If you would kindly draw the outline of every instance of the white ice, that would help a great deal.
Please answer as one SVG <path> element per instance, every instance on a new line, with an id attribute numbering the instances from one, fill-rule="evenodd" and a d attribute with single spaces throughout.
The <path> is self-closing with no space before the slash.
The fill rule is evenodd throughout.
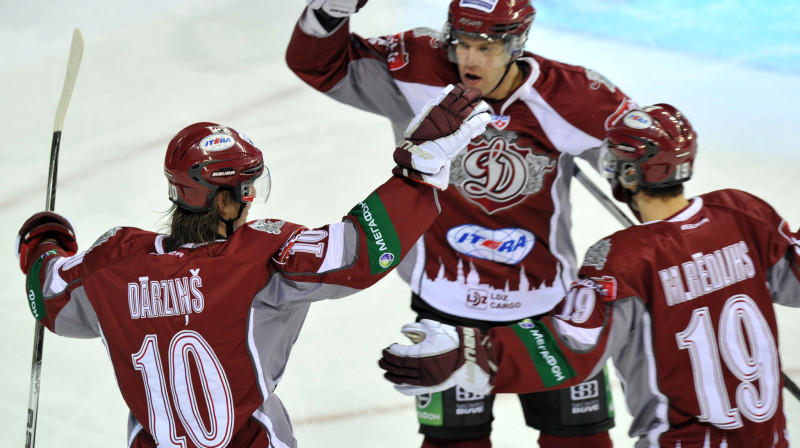
<path id="1" fill-rule="evenodd" d="M 66 119 L 61 147 L 56 208 L 75 222 L 80 246 L 86 248 L 104 231 L 119 224 L 159 230 L 169 205 L 162 167 L 165 146 L 175 132 L 196 121 L 215 121 L 244 130 L 263 149 L 274 180 L 271 202 L 250 214 L 254 217 L 275 217 L 314 226 L 336 221 L 389 175 L 394 144 L 387 120 L 342 106 L 307 87 L 287 69 L 283 55 L 295 21 L 305 4 L 302 0 L 184 0 L 127 2 L 91 0 L 64 2 L 3 2 L 0 25 L 0 125 L 2 169 L 0 240 L 6 247 L 0 270 L 0 295 L 4 311 L 0 320 L 0 447 L 22 446 L 28 401 L 34 323 L 26 304 L 22 277 L 11 249 L 18 227 L 29 215 L 43 209 L 53 119 L 63 80 L 70 35 L 76 26 L 84 32 L 86 51 Z M 664 51 L 535 26 L 528 48 L 540 54 L 600 71 L 641 104 L 669 102 L 683 110 L 699 132 L 700 151 L 689 193 L 696 194 L 723 187 L 742 188 L 768 200 L 794 226 L 800 225 L 800 210 L 793 188 L 800 175 L 796 145 L 800 75 L 758 70 L 730 61 L 706 60 L 683 53 Z M 374 287 L 351 298 L 314 305 L 278 391 L 293 418 L 301 447 L 414 447 L 420 444 L 412 401 L 391 389 L 376 364 L 381 348 L 401 339 L 400 326 L 414 317 L 408 307 L 408 288 L 393 274 Z M 37 446 L 124 447 L 127 412 L 100 340 L 76 340 L 45 334 Z M 353 29 L 368 37 L 420 25 L 440 28 L 446 13 L 445 0 L 374 0 L 353 19 Z M 575 240 L 580 254 L 594 241 L 620 227 L 577 182 L 573 188 Z M 496 447 L 535 447 L 535 431 L 525 427 L 514 396 L 500 396 L 496 405 L 493 439 Z M 800 355 L 794 345 L 800 337 L 799 310 L 778 308 L 785 373 L 800 381 Z M 616 380 L 617 426 L 611 433 L 618 446 L 632 445 L 626 433 L 629 420 Z M 800 438 L 800 402 L 784 394 L 791 436 Z"/>

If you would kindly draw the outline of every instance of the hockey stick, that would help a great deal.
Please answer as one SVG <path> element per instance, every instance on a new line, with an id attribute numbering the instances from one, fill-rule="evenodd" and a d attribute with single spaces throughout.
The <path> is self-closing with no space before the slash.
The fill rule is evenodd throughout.
<path id="1" fill-rule="evenodd" d="M 574 177 L 579 180 L 590 193 L 626 228 L 635 225 L 610 198 L 606 194 L 601 191 L 599 187 L 584 174 L 576 165 L 574 168 Z M 784 386 L 796 399 L 800 400 L 800 387 L 783 372 L 781 372 L 784 382 Z"/>
<path id="2" fill-rule="evenodd" d="M 604 193 L 600 189 L 592 180 L 587 177 L 579 168 L 576 164 L 574 167 L 574 176 L 604 207 L 626 228 L 634 225 L 633 221 Z"/>
<path id="3" fill-rule="evenodd" d="M 49 170 L 46 203 L 46 211 L 53 211 L 55 204 L 57 170 L 61 136 L 65 116 L 75 84 L 83 53 L 84 47 L 83 37 L 80 30 L 76 28 L 73 33 L 67 65 L 66 75 L 60 99 L 57 108 L 55 117 L 49 164 Z M 37 321 L 35 330 L 28 412 L 26 430 L 25 448 L 33 448 L 35 444 L 36 428 L 38 417 L 38 406 L 40 386 L 44 332 L 44 326 Z"/>

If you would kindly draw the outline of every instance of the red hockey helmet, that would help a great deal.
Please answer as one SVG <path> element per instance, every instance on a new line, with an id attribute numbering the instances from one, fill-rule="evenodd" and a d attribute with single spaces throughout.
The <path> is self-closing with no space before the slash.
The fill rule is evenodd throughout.
<path id="1" fill-rule="evenodd" d="M 507 50 L 513 60 L 522 54 L 529 30 L 534 19 L 536 11 L 529 0 L 452 0 L 449 7 L 448 18 L 444 33 L 448 43 L 457 40 L 459 33 L 473 38 L 492 39 L 502 39 L 505 43 Z M 452 60 L 454 55 L 450 54 Z"/>
<path id="2" fill-rule="evenodd" d="M 180 207 L 194 211 L 206 211 L 211 207 L 213 198 L 220 188 L 226 188 L 233 192 L 237 201 L 241 203 L 257 202 L 261 203 L 266 202 L 270 192 L 270 176 L 261 152 L 246 135 L 231 128 L 210 122 L 203 122 L 190 125 L 175 135 L 168 146 L 165 159 L 164 169 L 169 185 L 169 199 Z"/>
<path id="3" fill-rule="evenodd" d="M 625 186 L 637 183 L 641 186 L 652 188 L 666 187 L 679 184 L 691 178 L 694 159 L 697 152 L 697 136 L 688 120 L 674 107 L 668 104 L 659 104 L 637 108 L 628 112 L 608 130 L 606 141 L 609 150 L 604 159 L 606 176 L 619 180 Z"/>

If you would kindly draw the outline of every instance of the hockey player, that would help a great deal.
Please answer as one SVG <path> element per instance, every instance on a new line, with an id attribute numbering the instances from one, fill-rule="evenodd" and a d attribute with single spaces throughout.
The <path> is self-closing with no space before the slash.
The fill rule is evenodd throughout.
<path id="1" fill-rule="evenodd" d="M 213 123 L 195 123 L 180 131 L 168 145 L 164 166 L 172 207 L 170 234 L 160 234 L 129 227 L 114 227 L 84 252 L 78 253 L 73 227 L 66 218 L 51 212 L 36 213 L 23 224 L 16 244 L 21 268 L 26 275 L 32 315 L 50 330 L 66 337 L 103 338 L 123 397 L 130 410 L 128 447 L 293 447 L 297 446 L 288 416 L 274 390 L 285 370 L 287 359 L 313 301 L 345 297 L 370 286 L 392 270 L 439 213 L 438 189 L 445 189 L 450 159 L 485 128 L 490 118 L 476 91 L 466 93 L 463 86 L 449 86 L 430 102 L 410 125 L 404 140 L 395 152 L 395 175 L 355 206 L 340 222 L 313 229 L 276 219 L 247 220 L 251 202 L 265 202 L 270 192 L 270 177 L 261 152 L 243 132 Z"/>
<path id="2" fill-rule="evenodd" d="M 480 91 L 490 106 L 493 120 L 487 131 L 453 162 L 450 181 L 455 186 L 442 195 L 443 211 L 398 270 L 411 287 L 411 307 L 420 319 L 428 318 L 456 325 L 470 325 L 484 330 L 552 310 L 576 278 L 577 262 L 570 234 L 571 222 L 569 191 L 575 156 L 595 163 L 607 128 L 634 103 L 617 87 L 595 71 L 554 61 L 523 50 L 536 11 L 528 0 L 451 0 L 444 33 L 421 28 L 367 40 L 350 32 L 348 16 L 364 6 L 365 0 L 309 0 L 289 42 L 287 65 L 308 84 L 339 101 L 390 118 L 398 140 L 409 119 L 441 86 L 458 81 Z M 543 447 L 610 447 L 607 430 L 613 426 L 609 401 L 595 408 L 580 407 L 569 390 L 519 396 L 527 424 L 540 430 L 539 444 Z M 471 395 L 455 389 L 417 400 L 420 431 L 425 437 L 422 447 L 489 448 L 494 397 Z M 604 392 L 607 385 L 602 371 L 593 379 Z"/>
<path id="3" fill-rule="evenodd" d="M 740 190 L 726 189 L 686 199 L 682 184 L 691 178 L 698 140 L 687 118 L 669 104 L 659 104 L 631 111 L 608 132 L 608 171 L 618 182 L 643 222 L 602 239 L 588 250 L 577 282 L 553 314 L 541 319 L 526 319 L 510 326 L 493 328 L 484 339 L 479 329 L 447 326 L 430 320 L 408 325 L 403 330 L 421 343 L 411 346 L 391 345 L 379 364 L 387 370 L 386 377 L 407 393 L 429 392 L 458 384 L 474 392 L 519 393 L 572 385 L 597 373 L 611 356 L 620 373 L 633 422 L 628 434 L 637 438 L 636 447 L 788 447 L 782 396 L 782 381 L 777 325 L 772 303 L 800 307 L 800 243 L 785 221 L 764 201 Z M 582 388 L 585 396 L 596 392 L 591 388 Z"/>

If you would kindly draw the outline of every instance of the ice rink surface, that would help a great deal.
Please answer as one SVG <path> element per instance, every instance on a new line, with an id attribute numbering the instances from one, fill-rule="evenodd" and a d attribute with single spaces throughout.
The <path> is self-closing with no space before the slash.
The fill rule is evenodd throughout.
<path id="1" fill-rule="evenodd" d="M 0 129 L 3 170 L 0 193 L 0 242 L 7 247 L 0 266 L 0 295 L 4 311 L 0 318 L 0 447 L 23 446 L 29 386 L 34 322 L 27 309 L 22 276 L 12 253 L 13 238 L 24 219 L 43 208 L 53 119 L 63 80 L 72 28 L 81 27 L 86 43 L 84 59 L 66 119 L 61 147 L 56 210 L 75 221 L 80 246 L 85 249 L 108 228 L 124 224 L 159 231 L 169 205 L 162 167 L 166 143 L 180 128 L 198 121 L 215 121 L 245 131 L 263 149 L 274 185 L 269 203 L 253 210 L 250 216 L 278 218 L 313 226 L 336 221 L 390 174 L 394 142 L 385 119 L 342 106 L 307 87 L 287 69 L 283 56 L 292 28 L 305 3 L 301 0 L 144 0 L 137 2 L 86 0 L 59 3 L 34 0 L 27 2 L 4 2 L 0 23 Z M 700 147 L 695 177 L 686 188 L 690 195 L 730 186 L 747 190 L 768 200 L 795 228 L 800 225 L 797 106 L 800 102 L 797 33 L 785 28 L 787 22 L 797 29 L 798 9 L 792 2 L 772 2 L 765 17 L 754 15 L 763 4 L 750 1 L 668 1 L 651 11 L 644 0 L 593 2 L 594 8 L 579 8 L 580 1 L 542 0 L 527 49 L 555 59 L 585 66 L 602 73 L 641 104 L 668 102 L 683 110 L 698 130 Z M 314 304 L 278 391 L 291 414 L 301 447 L 415 447 L 419 443 L 412 400 L 393 391 L 376 365 L 381 348 L 400 339 L 399 326 L 414 318 L 408 307 L 408 288 L 393 274 L 374 287 L 351 298 Z M 105 447 L 126 445 L 126 411 L 101 341 L 61 338 L 49 333 L 45 336 L 37 447 Z M 352 21 L 352 28 L 365 36 L 391 34 L 417 25 L 440 29 L 446 15 L 446 0 L 373 0 Z M 574 236 L 580 255 L 595 241 L 620 227 L 577 182 L 573 184 Z M 535 447 L 536 432 L 525 427 L 514 396 L 500 396 L 495 409 L 494 447 Z M 799 310 L 778 308 L 784 372 L 800 381 Z M 617 446 L 631 446 L 626 430 L 630 419 L 615 380 L 617 427 L 611 432 Z M 800 440 L 800 402 L 784 394 L 791 437 Z M 702 27 L 682 19 L 701 15 L 706 21 Z"/>

